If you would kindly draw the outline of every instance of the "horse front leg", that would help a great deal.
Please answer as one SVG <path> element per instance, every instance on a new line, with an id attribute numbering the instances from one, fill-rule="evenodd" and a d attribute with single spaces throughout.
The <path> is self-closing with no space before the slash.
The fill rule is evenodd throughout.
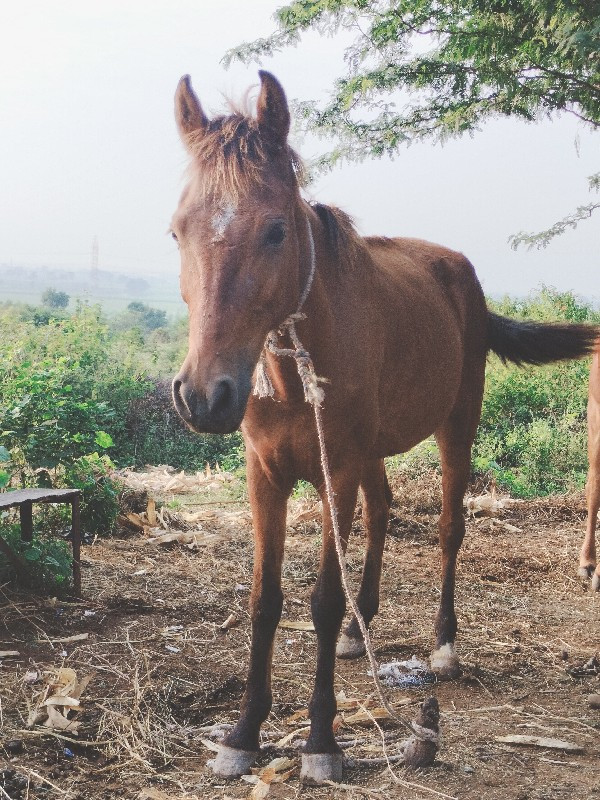
<path id="1" fill-rule="evenodd" d="M 367 542 L 361 581 L 357 597 L 357 606 L 368 628 L 379 607 L 380 584 L 385 540 L 389 519 L 389 511 L 393 497 L 387 478 L 383 459 L 365 464 L 361 480 L 361 489 L 363 497 L 363 519 L 367 535 Z M 356 618 L 354 616 L 339 638 L 336 650 L 337 657 L 348 659 L 357 658 L 365 654 L 365 644 Z"/>
<path id="2" fill-rule="evenodd" d="M 323 501 L 323 539 L 319 573 L 311 598 L 312 615 L 317 638 L 317 657 L 314 689 L 309 705 L 311 729 L 302 757 L 301 782 L 311 784 L 322 784 L 325 780 L 342 781 L 342 753 L 334 737 L 333 724 L 337 709 L 334 687 L 334 674 L 336 651 L 336 643 L 345 611 L 345 599 L 336 549 L 331 514 L 326 494 L 323 489 L 320 493 Z M 332 481 L 337 509 L 337 517 L 343 550 L 345 551 L 355 508 L 359 482 L 354 475 L 355 467 L 342 474 L 333 474 Z"/>
<path id="3" fill-rule="evenodd" d="M 233 730 L 223 741 L 211 766 L 216 775 L 228 778 L 238 777 L 248 772 L 258 756 L 260 728 L 270 712 L 272 702 L 271 671 L 274 636 L 281 616 L 283 597 L 281 586 L 281 571 L 284 552 L 287 502 L 292 486 L 282 488 L 274 486 L 265 475 L 255 454 L 248 451 L 247 473 L 249 496 L 252 511 L 255 551 L 252 589 L 250 603 L 252 634 L 248 675 L 239 719 Z"/>

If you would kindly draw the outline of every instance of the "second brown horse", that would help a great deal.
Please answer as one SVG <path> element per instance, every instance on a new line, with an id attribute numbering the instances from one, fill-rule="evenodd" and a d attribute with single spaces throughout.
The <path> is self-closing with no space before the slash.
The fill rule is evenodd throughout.
<path id="1" fill-rule="evenodd" d="M 247 772 L 258 754 L 260 728 L 271 707 L 271 664 L 274 637 L 282 609 L 281 577 L 288 498 L 298 478 L 311 482 L 323 498 L 323 531 L 319 573 L 310 603 L 318 642 L 314 691 L 309 706 L 311 728 L 303 756 L 302 778 L 309 782 L 340 780 L 342 757 L 331 726 L 335 717 L 334 664 L 345 606 L 312 409 L 306 402 L 294 362 L 266 352 L 263 359 L 274 388 L 273 398 L 259 398 L 251 393 L 267 335 L 301 306 L 305 318 L 297 323 L 298 335 L 311 355 L 318 375 L 326 380 L 323 413 L 326 442 L 342 540 L 347 541 L 360 488 L 368 541 L 357 605 L 368 624 L 377 611 L 383 550 L 391 497 L 382 459 L 408 450 L 434 432 L 443 468 L 443 501 L 439 527 L 441 551 L 441 589 L 431 667 L 441 678 L 457 676 L 459 663 L 454 644 L 457 626 L 454 604 L 456 559 L 464 535 L 463 498 L 469 477 L 471 448 L 480 416 L 486 356 L 490 350 L 513 362 L 538 364 L 587 354 L 599 332 L 591 327 L 514 322 L 489 311 L 471 263 L 459 253 L 420 240 L 359 237 L 347 216 L 335 208 L 308 204 L 299 192 L 299 160 L 288 144 L 290 116 L 283 88 L 271 74 L 262 71 L 256 118 L 242 112 L 208 119 L 185 75 L 176 93 L 176 120 L 191 161 L 188 183 L 171 223 L 181 251 L 181 290 L 189 311 L 189 351 L 173 386 L 174 403 L 183 420 L 195 431 L 225 433 L 242 426 L 247 455 L 247 480 L 253 516 L 255 559 L 251 602 L 252 640 L 248 678 L 239 720 L 221 747 L 212 768 L 221 776 L 232 777 Z M 338 655 L 355 656 L 365 651 L 353 619 L 338 643 Z"/>

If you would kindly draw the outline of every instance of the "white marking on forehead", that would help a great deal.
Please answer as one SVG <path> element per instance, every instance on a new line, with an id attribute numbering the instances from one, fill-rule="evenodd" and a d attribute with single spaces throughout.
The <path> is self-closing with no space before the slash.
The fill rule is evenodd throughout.
<path id="1" fill-rule="evenodd" d="M 236 214 L 237 208 L 233 202 L 227 200 L 220 202 L 214 215 L 211 222 L 215 235 L 211 241 L 213 243 L 223 241 L 225 232 L 233 220 Z"/>

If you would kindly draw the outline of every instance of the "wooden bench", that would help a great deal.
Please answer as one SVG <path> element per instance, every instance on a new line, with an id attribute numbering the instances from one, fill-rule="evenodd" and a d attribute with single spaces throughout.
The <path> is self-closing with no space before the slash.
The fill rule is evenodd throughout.
<path id="1" fill-rule="evenodd" d="M 12 491 L 0 492 L 0 510 L 18 506 L 20 514 L 21 540 L 25 542 L 31 542 L 33 537 L 33 530 L 32 509 L 33 503 L 56 504 L 70 504 L 72 509 L 71 520 L 72 533 L 71 537 L 73 554 L 73 573 L 74 591 L 77 596 L 81 596 L 81 572 L 80 557 L 81 539 L 80 510 L 79 506 L 80 496 L 80 489 L 22 489 Z M 19 564 L 20 561 L 0 536 L 0 548 L 13 563 Z"/>

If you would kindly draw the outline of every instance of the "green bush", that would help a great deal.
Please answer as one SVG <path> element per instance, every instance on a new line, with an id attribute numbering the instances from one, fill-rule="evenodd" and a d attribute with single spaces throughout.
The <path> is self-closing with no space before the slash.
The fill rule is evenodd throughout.
<path id="1" fill-rule="evenodd" d="M 494 356 L 489 356 L 481 421 L 473 450 L 473 465 L 476 472 L 490 474 L 516 497 L 531 497 L 583 488 L 587 472 L 587 437 L 586 412 L 589 365 L 588 360 L 563 362 L 543 367 L 519 367 L 503 364 Z M 545 287 L 540 292 L 521 300 L 504 299 L 501 303 L 491 304 L 497 312 L 509 316 L 540 321 L 600 322 L 600 313 L 568 293 L 561 293 Z"/>
<path id="2" fill-rule="evenodd" d="M 3 343 L 3 357 L 0 363 L 0 489 L 37 486 L 81 489 L 81 528 L 93 534 L 110 534 L 118 511 L 119 482 L 114 479 L 114 466 L 166 462 L 179 469 L 198 469 L 218 461 L 227 468 L 239 467 L 241 441 L 239 435 L 228 437 L 199 436 L 187 430 L 172 407 L 169 381 L 148 377 L 155 371 L 168 375 L 174 374 L 185 350 L 186 326 L 180 321 L 167 328 L 165 313 L 135 305 L 129 311 L 137 326 L 123 330 L 107 324 L 98 309 L 79 304 L 71 316 L 55 310 L 5 304 L 0 306 L 0 336 Z M 24 545 L 8 528 L 7 537 L 28 566 L 27 582 L 40 588 L 64 586 L 71 568 L 67 545 L 53 538 L 45 539 L 40 530 L 57 532 L 69 523 L 68 508 L 51 507 L 35 515 L 36 537 L 32 545 Z M 0 576 L 11 573 L 8 565 L 0 559 Z"/>
<path id="3" fill-rule="evenodd" d="M 114 465 L 108 457 L 93 453 L 86 456 L 82 456 L 64 467 L 64 474 L 61 482 L 66 486 L 79 489 L 81 493 L 80 506 L 81 526 L 83 531 L 87 531 L 94 534 L 108 534 L 112 532 L 119 509 L 119 495 L 123 487 L 113 476 Z"/>
<path id="4" fill-rule="evenodd" d="M 24 463 L 34 470 L 41 468 L 50 470 L 101 448 L 109 448 L 116 437 L 122 433 L 124 415 L 121 411 L 132 397 L 145 391 L 145 387 L 128 363 L 132 355 L 111 341 L 97 309 L 82 307 L 69 319 L 51 320 L 42 327 L 26 321 L 18 321 L 5 316 L 0 317 L 0 334 L 3 339 L 3 358 L 0 364 L 0 428 L 1 444 L 8 449 L 16 460 Z"/>
<path id="5" fill-rule="evenodd" d="M 126 425 L 126 434 L 115 451 L 115 459 L 120 463 L 129 463 L 141 467 L 147 464 L 168 464 L 178 469 L 194 470 L 203 469 L 206 463 L 219 464 L 227 469 L 238 469 L 243 462 L 243 449 L 241 435 L 237 433 L 224 436 L 200 435 L 189 430 L 178 415 L 172 403 L 170 380 L 153 380 L 151 391 L 132 400 L 127 410 Z"/>
<path id="6" fill-rule="evenodd" d="M 0 535 L 17 556 L 27 565 L 27 572 L 20 577 L 23 583 L 33 589 L 50 593 L 61 593 L 69 588 L 72 574 L 72 562 L 71 549 L 68 543 L 59 539 L 46 537 L 39 529 L 34 530 L 33 540 L 29 542 L 22 542 L 20 535 L 20 526 L 16 524 L 4 524 L 0 525 Z M 14 568 L 4 554 L 0 552 L 0 581 L 12 580 L 15 576 Z"/>
<path id="7" fill-rule="evenodd" d="M 565 363 L 545 368 L 519 368 L 500 364 L 496 357 L 491 357 L 488 369 L 481 421 L 473 451 L 473 464 L 477 472 L 489 472 L 516 497 L 528 497 L 566 491 L 584 486 L 587 467 L 586 422 L 587 383 L 590 365 L 585 361 Z"/>
<path id="8" fill-rule="evenodd" d="M 58 291 L 52 288 L 48 288 L 43 293 L 41 299 L 43 305 L 53 309 L 63 309 L 67 308 L 70 299 L 68 294 L 62 291 Z"/>
<path id="9" fill-rule="evenodd" d="M 146 391 L 146 385 L 130 366 L 131 351 L 111 339 L 98 309 L 80 306 L 72 316 L 64 319 L 50 319 L 41 327 L 32 319 L 21 317 L 18 310 L 4 308 L 0 318 L 0 331 L 4 344 L 4 356 L 0 365 L 0 440 L 2 467 L 0 481 L 5 485 L 12 480 L 12 486 L 46 486 L 58 488 L 68 486 L 82 489 L 82 522 L 92 533 L 111 530 L 117 511 L 116 498 L 118 487 L 108 474 L 113 464 L 97 452 L 113 450 L 115 438 L 122 439 L 125 427 L 125 410 L 132 398 Z"/>

